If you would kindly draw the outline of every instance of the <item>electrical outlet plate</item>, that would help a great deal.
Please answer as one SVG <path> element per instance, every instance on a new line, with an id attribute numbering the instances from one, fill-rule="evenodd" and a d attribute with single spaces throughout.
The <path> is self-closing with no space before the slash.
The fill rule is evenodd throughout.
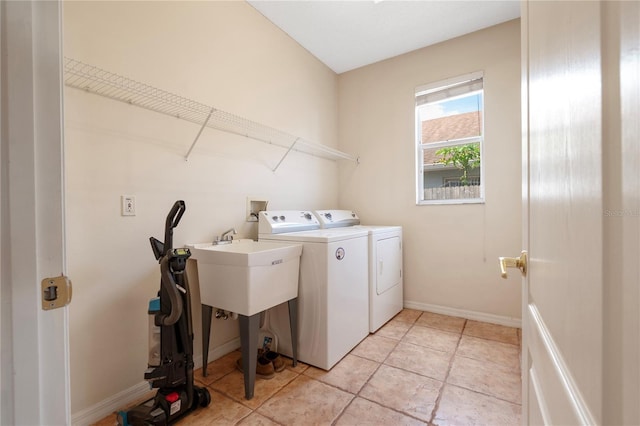
<path id="1" fill-rule="evenodd" d="M 255 199 L 251 197 L 247 197 L 247 213 L 246 222 L 258 222 L 258 218 L 257 214 L 261 211 L 267 210 L 268 201 L 266 200 Z"/>
<path id="2" fill-rule="evenodd" d="M 121 216 L 136 216 L 136 200 L 135 196 L 131 195 L 121 195 Z"/>

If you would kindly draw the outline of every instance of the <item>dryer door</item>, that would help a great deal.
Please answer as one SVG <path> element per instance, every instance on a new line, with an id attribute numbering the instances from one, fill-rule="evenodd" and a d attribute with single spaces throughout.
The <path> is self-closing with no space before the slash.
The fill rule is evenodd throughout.
<path id="1" fill-rule="evenodd" d="M 379 296 L 401 282 L 402 274 L 402 261 L 401 240 L 397 235 L 393 237 L 381 239 L 376 241 L 376 292 Z"/>

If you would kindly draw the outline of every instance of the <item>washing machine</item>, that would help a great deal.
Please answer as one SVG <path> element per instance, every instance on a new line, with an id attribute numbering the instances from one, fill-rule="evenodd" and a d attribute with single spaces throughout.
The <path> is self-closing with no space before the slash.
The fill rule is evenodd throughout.
<path id="1" fill-rule="evenodd" d="M 369 334 L 368 235 L 368 230 L 352 228 L 320 229 L 319 220 L 309 211 L 264 211 L 259 213 L 259 241 L 297 242 L 303 245 L 300 267 L 298 302 L 298 360 L 328 371 Z M 289 331 L 290 327 L 287 305 L 282 303 L 269 311 L 269 327 L 278 337 L 278 352 L 292 357 L 292 350 Z"/>
<path id="2" fill-rule="evenodd" d="M 369 288 L 369 331 L 373 333 L 403 309 L 403 269 L 402 226 L 374 226 L 360 225 L 360 220 L 355 212 L 347 210 L 319 210 L 314 212 L 322 229 L 341 229 L 345 227 L 368 230 L 368 238 Z"/>

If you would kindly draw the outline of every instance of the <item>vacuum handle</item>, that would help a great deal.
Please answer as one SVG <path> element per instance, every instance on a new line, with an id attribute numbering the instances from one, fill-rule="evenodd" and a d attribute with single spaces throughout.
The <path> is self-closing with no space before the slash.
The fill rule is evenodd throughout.
<path id="1" fill-rule="evenodd" d="M 169 297 L 171 310 L 169 315 L 160 314 L 155 317 L 155 324 L 159 326 L 169 326 L 175 324 L 179 319 L 183 311 L 183 306 L 182 297 L 179 293 L 177 286 L 170 269 L 169 264 L 169 256 L 165 256 L 160 260 L 161 274 L 161 284 L 165 289 Z"/>
<path id="2" fill-rule="evenodd" d="M 178 224 L 186 209 L 185 201 L 181 200 L 177 200 L 174 204 L 169 213 L 166 219 L 165 227 L 164 250 L 165 254 L 173 249 L 173 230 Z"/>

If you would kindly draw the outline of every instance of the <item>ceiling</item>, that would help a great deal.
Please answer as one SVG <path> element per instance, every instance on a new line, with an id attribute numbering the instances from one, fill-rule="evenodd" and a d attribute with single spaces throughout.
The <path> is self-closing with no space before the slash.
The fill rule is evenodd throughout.
<path id="1" fill-rule="evenodd" d="M 341 73 L 449 39 L 453 38 L 520 17 L 520 2 L 516 0 L 474 0 L 470 1 L 444 0 L 420 0 L 414 1 L 392 0 L 330 1 L 295 1 L 247 0 L 251 5 L 336 73 Z"/>

